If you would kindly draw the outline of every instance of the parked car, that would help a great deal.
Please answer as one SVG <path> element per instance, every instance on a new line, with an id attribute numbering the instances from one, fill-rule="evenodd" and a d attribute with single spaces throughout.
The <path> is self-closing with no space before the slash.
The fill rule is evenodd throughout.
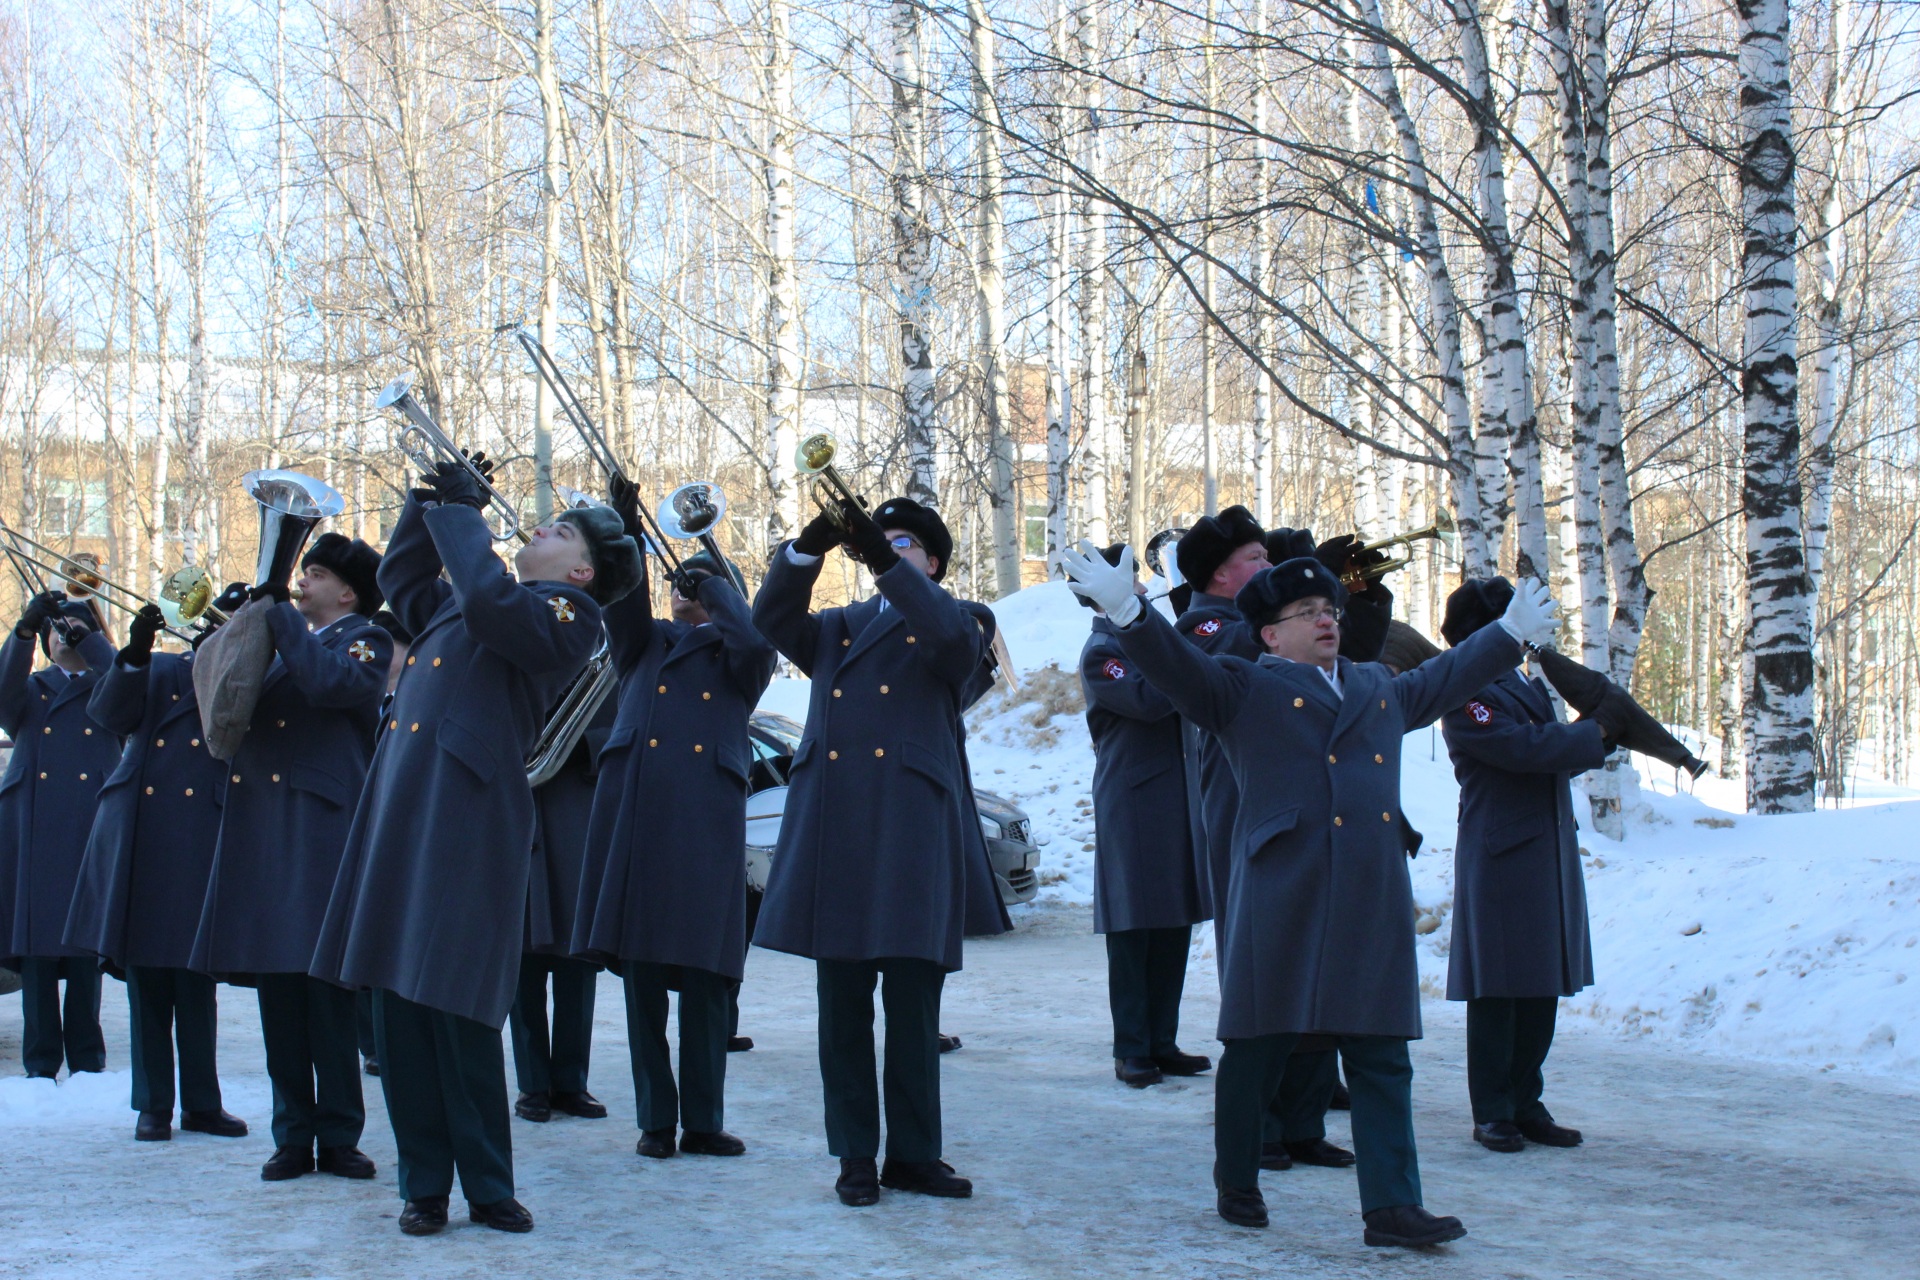
<path id="1" fill-rule="evenodd" d="M 763 892 L 773 856 L 784 801 L 786 780 L 803 732 L 803 725 L 777 713 L 754 711 L 748 725 L 755 758 L 749 776 L 747 859 L 750 893 Z M 1032 841 L 1031 820 L 1017 805 L 1002 796 L 975 788 L 974 796 L 993 871 L 1004 904 L 1031 902 L 1037 893 L 1038 848 Z"/>

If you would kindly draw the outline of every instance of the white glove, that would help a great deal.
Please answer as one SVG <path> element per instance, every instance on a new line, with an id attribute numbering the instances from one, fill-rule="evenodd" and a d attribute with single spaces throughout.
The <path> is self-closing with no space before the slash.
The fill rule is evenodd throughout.
<path id="1" fill-rule="evenodd" d="M 1075 594 L 1098 608 L 1122 628 L 1134 621 L 1141 611 L 1140 599 L 1136 593 L 1133 554 L 1130 547 L 1123 550 L 1119 566 L 1109 565 L 1090 541 L 1082 538 L 1077 549 L 1064 549 L 1058 553 L 1057 564 L 1068 577 L 1068 585 Z"/>
<path id="2" fill-rule="evenodd" d="M 1551 642 L 1559 626 L 1558 605 L 1544 585 L 1533 579 L 1523 579 L 1517 585 L 1512 599 L 1498 622 L 1512 636 L 1522 644 L 1546 645 Z"/>

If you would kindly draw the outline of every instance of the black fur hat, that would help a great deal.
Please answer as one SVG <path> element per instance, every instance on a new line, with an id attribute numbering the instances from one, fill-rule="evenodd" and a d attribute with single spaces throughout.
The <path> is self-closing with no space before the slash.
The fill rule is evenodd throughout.
<path id="1" fill-rule="evenodd" d="M 1176 561 L 1183 579 L 1198 592 L 1205 592 L 1214 573 L 1234 552 L 1247 543 L 1264 543 L 1265 533 L 1244 505 L 1234 505 L 1224 509 L 1216 516 L 1201 517 L 1181 538 L 1176 549 Z"/>
<path id="2" fill-rule="evenodd" d="M 581 532 L 587 545 L 595 576 L 587 589 L 596 602 L 604 606 L 622 599 L 639 585 L 642 575 L 641 552 L 636 541 L 626 530 L 623 518 L 609 506 L 594 505 L 569 509 L 556 516 L 556 520 L 570 522 Z"/>
<path id="3" fill-rule="evenodd" d="M 1292 558 L 1256 573 L 1235 597 L 1235 606 L 1255 632 L 1274 621 L 1285 607 L 1299 600 L 1316 597 L 1328 599 L 1337 607 L 1344 607 L 1347 592 L 1331 571 L 1310 555 Z"/>
<path id="4" fill-rule="evenodd" d="M 1270 563 L 1277 565 L 1292 558 L 1315 555 L 1315 543 L 1312 531 L 1308 529 L 1296 529 L 1282 526 L 1269 531 L 1264 540 Z"/>
<path id="5" fill-rule="evenodd" d="M 382 559 L 381 553 L 359 538 L 351 539 L 337 532 L 326 532 L 317 537 L 301 560 L 301 569 L 317 564 L 338 576 L 354 591 L 357 599 L 356 612 L 368 618 L 380 610 L 384 602 L 384 595 L 377 584 L 377 572 Z"/>
<path id="6" fill-rule="evenodd" d="M 1514 596 L 1514 587 L 1503 575 L 1490 578 L 1468 578 L 1448 596 L 1440 631 L 1450 645 L 1458 645 L 1481 628 L 1492 623 L 1502 615 Z"/>
<path id="7" fill-rule="evenodd" d="M 1113 544 L 1099 550 L 1098 554 L 1111 565 L 1117 568 L 1127 547 L 1125 542 Z M 1096 607 L 1093 602 L 1082 597 L 1076 597 L 1083 606 L 1091 609 Z M 1138 562 L 1135 566 L 1137 578 L 1138 570 Z"/>
<path id="8" fill-rule="evenodd" d="M 873 518 L 882 529 L 899 529 L 913 535 L 929 555 L 939 562 L 932 578 L 937 582 L 943 578 L 949 566 L 953 545 L 951 533 L 936 511 L 909 498 L 901 497 L 887 500 L 873 514 Z"/>

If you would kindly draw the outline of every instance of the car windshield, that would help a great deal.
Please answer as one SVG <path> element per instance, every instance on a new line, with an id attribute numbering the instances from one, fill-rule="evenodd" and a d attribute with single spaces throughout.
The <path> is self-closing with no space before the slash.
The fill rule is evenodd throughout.
<path id="1" fill-rule="evenodd" d="M 792 755 L 797 751 L 803 732 L 803 726 L 787 717 L 766 711 L 755 711 L 751 717 L 750 725 L 757 735 L 778 741 L 783 749 L 781 754 Z M 757 743 L 756 747 L 764 745 Z"/>

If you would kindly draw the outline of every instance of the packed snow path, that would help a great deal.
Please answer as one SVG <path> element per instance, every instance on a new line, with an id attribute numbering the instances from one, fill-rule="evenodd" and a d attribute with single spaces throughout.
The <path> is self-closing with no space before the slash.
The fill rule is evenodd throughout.
<path id="1" fill-rule="evenodd" d="M 1102 948 L 1083 909 L 1025 910 L 1015 935 L 967 945 L 967 970 L 949 983 L 944 1027 L 966 1041 L 943 1065 L 948 1158 L 978 1186 L 972 1201 L 936 1201 L 886 1192 L 877 1207 L 852 1211 L 837 1204 L 821 1132 L 811 964 L 755 950 L 750 959 L 742 1022 L 759 1047 L 730 1060 L 728 1126 L 750 1144 L 744 1159 L 636 1157 L 619 984 L 601 978 L 592 1086 L 613 1113 L 608 1120 L 513 1124 L 519 1193 L 539 1224 L 529 1237 L 466 1225 L 457 1191 L 453 1227 L 439 1237 L 412 1240 L 397 1233 L 392 1142 L 376 1081 L 368 1080 L 367 1151 L 381 1166 L 374 1184 L 316 1175 L 269 1186 L 257 1178 L 269 1148 L 267 1090 L 251 992 L 222 988 L 221 1059 L 229 1106 L 254 1127 L 243 1141 L 179 1134 L 168 1144 L 134 1144 L 127 1101 L 125 989 L 105 986 L 111 1075 L 53 1087 L 19 1079 L 19 1001 L 0 999 L 0 1274 L 54 1277 L 239 1276 L 549 1276 L 960 1277 L 1377 1275 L 1503 1277 L 1885 1276 L 1912 1273 L 1910 1214 L 1920 1195 L 1920 1091 L 1877 1079 L 1849 1079 L 1689 1055 L 1566 1021 L 1549 1066 L 1549 1100 L 1561 1120 L 1587 1131 L 1584 1149 L 1496 1156 L 1470 1142 L 1460 1007 L 1428 1002 L 1428 1038 L 1415 1046 L 1417 1123 L 1428 1206 L 1464 1218 L 1471 1235 L 1428 1256 L 1363 1247 L 1352 1172 L 1306 1169 L 1263 1175 L 1274 1227 L 1254 1232 L 1226 1225 L 1212 1211 L 1210 1076 L 1135 1093 L 1110 1078 Z M 1190 983 L 1183 1025 L 1185 1048 L 1215 1053 L 1211 979 Z"/>

